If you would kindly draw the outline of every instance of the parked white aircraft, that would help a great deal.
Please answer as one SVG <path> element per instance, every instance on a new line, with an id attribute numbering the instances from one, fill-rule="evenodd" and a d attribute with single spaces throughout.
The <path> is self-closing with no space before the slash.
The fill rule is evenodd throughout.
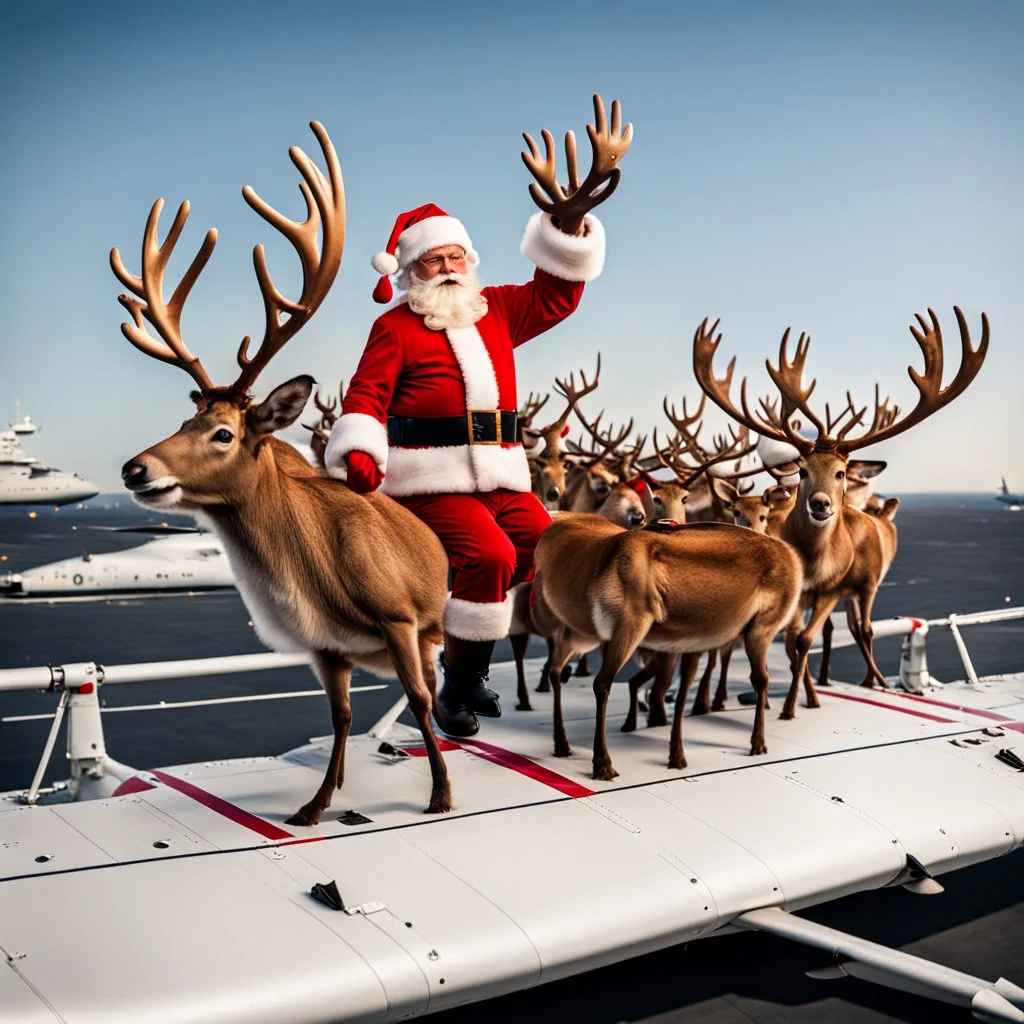
<path id="1" fill-rule="evenodd" d="M 8 430 L 0 431 L 0 504 L 63 505 L 85 500 L 98 494 L 100 490 L 98 486 L 73 474 L 46 466 L 36 457 L 26 454 L 21 447 L 21 436 L 35 434 L 39 428 L 28 416 L 17 417 Z"/>
<path id="2" fill-rule="evenodd" d="M 101 554 L 87 554 L 50 563 L 0 577 L 0 593 L 13 597 L 75 597 L 132 592 L 194 591 L 234 587 L 234 581 L 222 546 L 214 535 L 186 527 L 144 527 L 116 531 L 163 534 L 137 547 Z"/>

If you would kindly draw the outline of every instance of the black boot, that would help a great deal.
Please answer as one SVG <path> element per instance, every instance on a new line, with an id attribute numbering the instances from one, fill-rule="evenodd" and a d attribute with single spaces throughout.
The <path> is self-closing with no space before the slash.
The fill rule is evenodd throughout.
<path id="1" fill-rule="evenodd" d="M 434 717 L 440 729 L 448 735 L 459 737 L 469 737 L 479 732 L 479 721 L 468 705 L 467 692 L 461 674 L 458 675 L 448 666 L 442 654 L 440 662 L 444 680 L 437 692 L 434 703 Z"/>
<path id="2" fill-rule="evenodd" d="M 486 685 L 494 641 L 471 641 L 445 634 L 445 651 L 440 661 L 447 681 L 456 680 L 455 685 L 461 692 L 466 706 L 477 715 L 494 718 L 501 717 L 499 694 Z"/>

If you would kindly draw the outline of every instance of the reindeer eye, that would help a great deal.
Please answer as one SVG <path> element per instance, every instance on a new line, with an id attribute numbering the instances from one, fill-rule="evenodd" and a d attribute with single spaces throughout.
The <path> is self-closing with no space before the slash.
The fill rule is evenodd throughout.
<path id="1" fill-rule="evenodd" d="M 212 436 L 212 440 L 220 443 L 227 444 L 231 442 L 234 438 L 234 436 L 229 429 L 221 428 Z"/>
<path id="2" fill-rule="evenodd" d="M 653 496 L 653 503 L 656 505 L 662 505 L 663 503 L 661 498 L 657 496 Z"/>
<path id="3" fill-rule="evenodd" d="M 799 473 L 800 480 L 807 479 L 808 474 L 806 469 L 800 467 Z"/>
<path id="4" fill-rule="evenodd" d="M 681 500 L 684 505 L 688 500 L 688 494 L 683 496 Z"/>
<path id="5" fill-rule="evenodd" d="M 759 521 L 763 522 L 766 520 L 766 516 L 762 515 L 759 517 Z"/>
<path id="6" fill-rule="evenodd" d="M 838 471 L 836 474 L 836 480 L 840 480 L 844 479 L 846 475 L 844 471 Z"/>

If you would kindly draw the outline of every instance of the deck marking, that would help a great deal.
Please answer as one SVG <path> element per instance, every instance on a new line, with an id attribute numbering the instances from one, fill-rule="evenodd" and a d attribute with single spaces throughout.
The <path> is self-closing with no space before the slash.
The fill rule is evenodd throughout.
<path id="1" fill-rule="evenodd" d="M 117 797 L 153 789 L 156 788 L 140 776 L 136 775 L 128 779 L 120 784 L 111 795 L 111 797 Z"/>
<path id="2" fill-rule="evenodd" d="M 190 783 L 159 770 L 154 769 L 150 773 L 164 784 L 180 792 L 201 804 L 242 826 L 272 840 L 296 838 L 293 833 L 288 832 L 241 808 Z"/>
<path id="3" fill-rule="evenodd" d="M 447 740 L 438 739 L 442 750 L 462 749 L 500 767 L 508 768 L 575 799 L 593 796 L 595 792 L 568 778 L 557 773 L 522 755 L 498 746 L 474 739 L 461 739 L 458 743 Z M 426 756 L 426 747 L 420 746 L 404 746 L 400 749 L 410 756 Z"/>
<path id="4" fill-rule="evenodd" d="M 949 724 L 954 723 L 954 720 L 924 712 L 857 695 L 835 692 L 830 690 L 818 689 L 819 694 L 858 702 L 940 723 Z"/>
<path id="5" fill-rule="evenodd" d="M 1017 727 L 1024 723 L 1018 723 L 1011 717 L 985 709 L 960 705 L 937 700 L 920 695 L 905 693 L 894 693 L 893 695 L 907 699 L 929 704 L 1005 723 L 1013 723 L 1012 727 Z"/>

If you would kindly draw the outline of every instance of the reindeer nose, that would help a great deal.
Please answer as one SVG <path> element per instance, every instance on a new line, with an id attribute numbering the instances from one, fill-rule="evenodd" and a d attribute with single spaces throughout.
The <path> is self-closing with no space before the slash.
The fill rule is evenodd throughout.
<path id="1" fill-rule="evenodd" d="M 547 489 L 546 496 L 548 501 L 557 501 L 560 496 L 560 492 L 559 488 L 555 486 L 552 486 Z"/>
<path id="2" fill-rule="evenodd" d="M 646 520 L 646 516 L 643 512 L 635 511 L 631 511 L 628 516 L 631 527 L 638 527 L 643 525 Z"/>
<path id="3" fill-rule="evenodd" d="M 134 460 L 130 460 L 123 465 L 121 473 L 123 482 L 128 486 L 135 484 L 142 483 L 146 475 L 146 467 L 142 464 Z"/>
<path id="4" fill-rule="evenodd" d="M 816 512 L 823 513 L 829 511 L 831 504 L 831 499 L 825 494 L 819 492 L 811 496 L 808 503 L 812 512 Z"/>

